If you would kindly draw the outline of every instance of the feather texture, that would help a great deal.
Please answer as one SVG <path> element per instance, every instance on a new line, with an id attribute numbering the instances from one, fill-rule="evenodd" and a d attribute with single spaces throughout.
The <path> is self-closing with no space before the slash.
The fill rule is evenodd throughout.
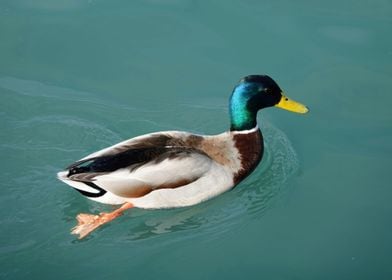
<path id="1" fill-rule="evenodd" d="M 247 133 L 228 132 L 213 136 L 203 136 L 182 132 L 172 131 L 149 134 L 133 138 L 89 155 L 67 167 L 65 172 L 59 173 L 59 178 L 70 185 L 89 198 L 104 203 L 117 204 L 127 202 L 131 202 L 136 206 L 144 208 L 163 208 L 190 205 L 198 203 L 225 191 L 233 187 L 236 183 L 235 176 L 243 171 L 240 152 L 234 139 L 246 137 L 247 141 L 252 141 L 251 135 L 255 135 L 256 149 L 261 149 L 258 128 Z M 252 165 L 251 161 L 246 165 Z"/>

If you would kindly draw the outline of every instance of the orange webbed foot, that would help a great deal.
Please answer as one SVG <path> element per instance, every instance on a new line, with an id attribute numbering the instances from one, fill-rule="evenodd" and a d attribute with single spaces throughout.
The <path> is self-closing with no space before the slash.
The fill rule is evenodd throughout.
<path id="1" fill-rule="evenodd" d="M 71 231 L 72 234 L 79 235 L 78 238 L 81 239 L 85 237 L 90 233 L 100 226 L 113 220 L 123 214 L 121 213 L 127 209 L 134 207 L 131 203 L 126 203 L 120 208 L 110 213 L 100 213 L 99 215 L 95 215 L 82 213 L 76 216 L 78 223 Z"/>

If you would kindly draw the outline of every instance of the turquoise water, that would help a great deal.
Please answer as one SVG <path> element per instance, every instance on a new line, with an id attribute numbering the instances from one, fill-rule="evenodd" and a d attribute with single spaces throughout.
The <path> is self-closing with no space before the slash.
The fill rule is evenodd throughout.
<path id="1" fill-rule="evenodd" d="M 390 1 L 284 1 L 206 1 L 176 0 L 103 1 L 3 0 L 0 4 L 0 144 L 1 160 L 0 279 L 315 279 L 392 279 L 392 239 L 392 192 L 389 174 L 392 163 L 391 65 L 392 55 L 392 5 Z M 189 208 L 158 211 L 134 209 L 81 241 L 69 234 L 78 213 L 109 211 L 113 207 L 89 201 L 55 178 L 56 172 L 85 155 L 128 138 L 153 131 L 180 130 L 209 134 L 220 133 L 229 127 L 227 105 L 231 89 L 242 75 L 261 73 L 272 75 L 289 96 L 309 106 L 312 112 L 304 116 L 275 109 L 263 110 L 258 117 L 266 140 L 266 154 L 260 167 L 234 190 L 208 202 Z"/>

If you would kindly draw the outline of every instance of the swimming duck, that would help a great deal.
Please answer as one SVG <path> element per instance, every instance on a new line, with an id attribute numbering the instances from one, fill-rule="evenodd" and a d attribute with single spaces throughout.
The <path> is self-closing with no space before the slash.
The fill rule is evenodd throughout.
<path id="1" fill-rule="evenodd" d="M 229 108 L 231 125 L 230 130 L 221 134 L 211 136 L 199 135 L 186 132 L 174 131 L 157 132 L 136 137 L 91 154 L 70 165 L 63 171 L 58 173 L 58 178 L 88 198 L 101 203 L 123 205 L 111 213 L 100 213 L 99 215 L 81 214 L 77 216 L 78 225 L 72 229 L 72 233 L 84 237 L 98 227 L 120 216 L 122 212 L 133 207 L 152 209 L 191 206 L 207 200 L 233 188 L 252 172 L 261 160 L 263 153 L 263 138 L 257 123 L 257 112 L 261 109 L 273 106 L 299 113 L 308 113 L 307 107 L 286 97 L 276 82 L 267 75 L 250 75 L 241 79 L 231 94 Z"/>

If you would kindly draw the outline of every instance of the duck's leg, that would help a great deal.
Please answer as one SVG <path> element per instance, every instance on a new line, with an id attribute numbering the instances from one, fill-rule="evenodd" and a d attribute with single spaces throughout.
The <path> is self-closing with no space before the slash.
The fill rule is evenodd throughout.
<path id="1" fill-rule="evenodd" d="M 73 228 L 71 232 L 72 234 L 79 235 L 78 239 L 81 239 L 88 235 L 91 232 L 100 226 L 122 215 L 122 212 L 126 210 L 135 207 L 130 203 L 125 203 L 119 208 L 112 212 L 108 213 L 101 213 L 98 215 L 86 214 L 82 213 L 77 216 L 78 225 Z"/>

